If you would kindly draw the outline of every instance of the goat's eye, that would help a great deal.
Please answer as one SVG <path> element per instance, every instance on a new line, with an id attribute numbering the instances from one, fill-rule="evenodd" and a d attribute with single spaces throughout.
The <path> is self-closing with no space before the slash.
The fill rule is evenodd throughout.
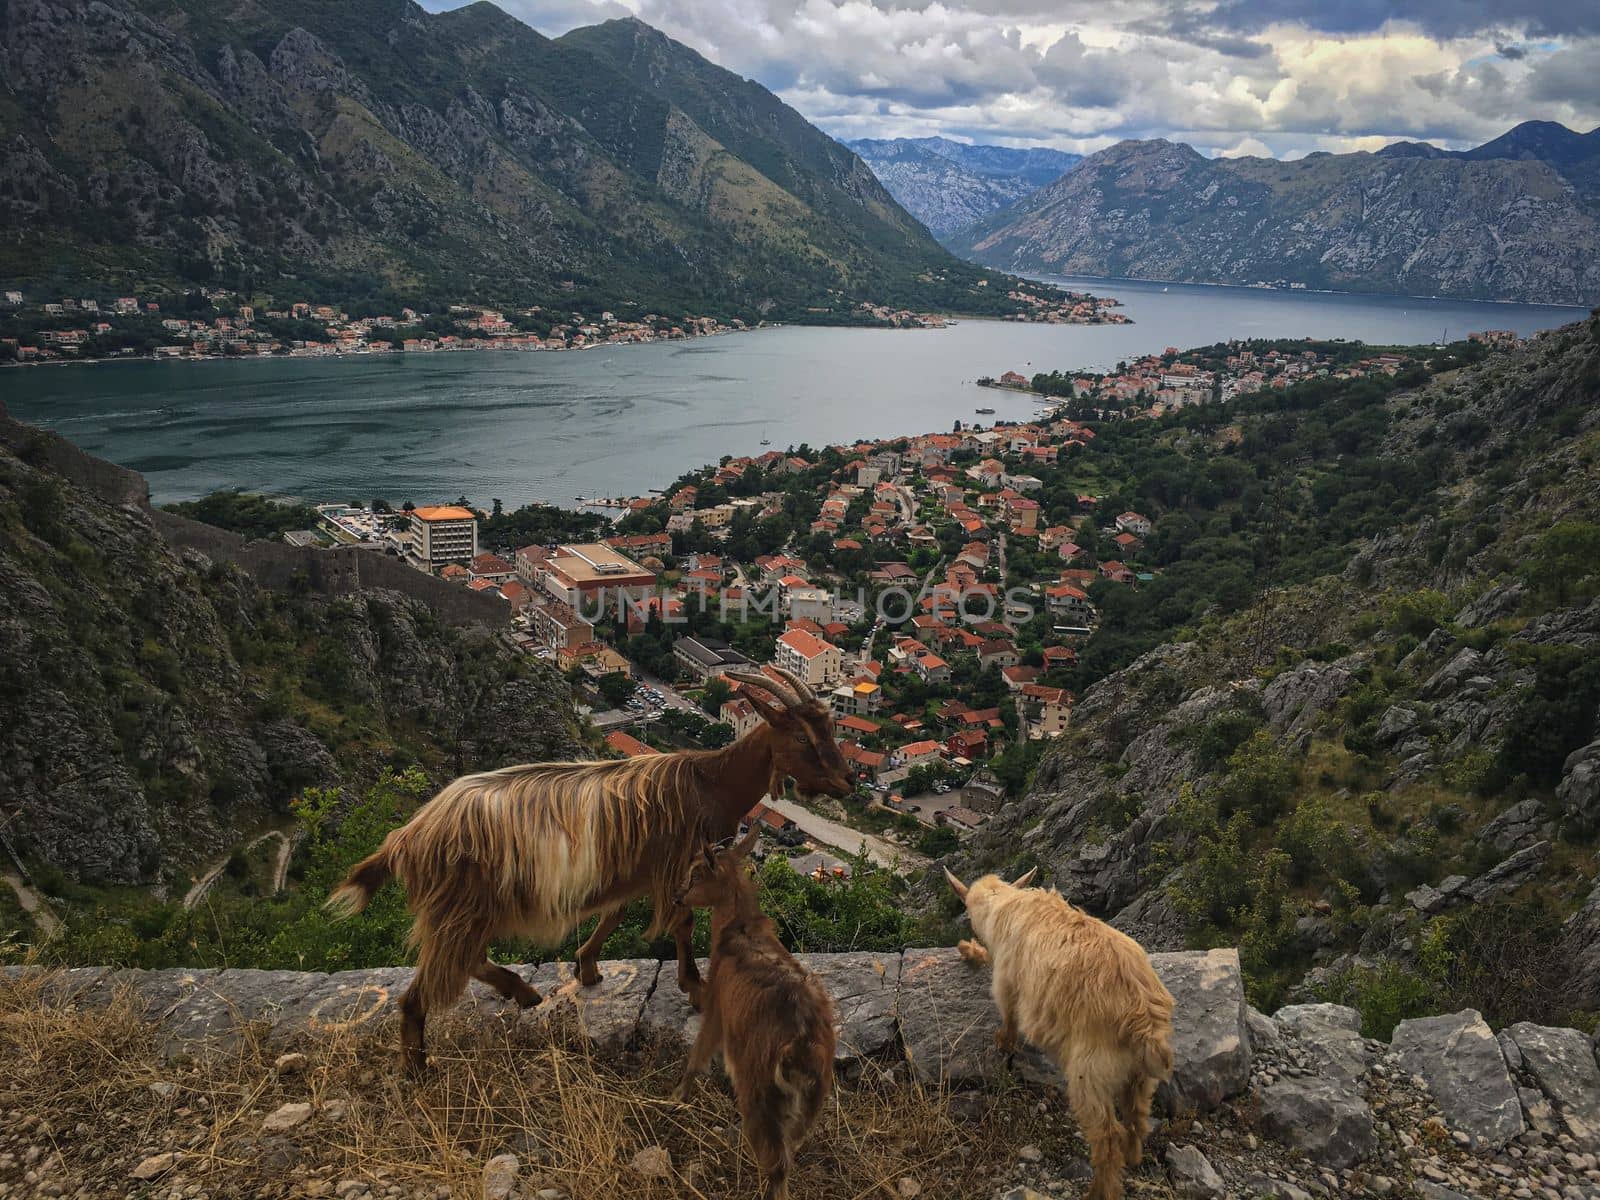
<path id="1" fill-rule="evenodd" d="M 808 746 L 810 738 L 804 733 L 795 733 L 794 738 L 795 742 L 801 746 Z"/>

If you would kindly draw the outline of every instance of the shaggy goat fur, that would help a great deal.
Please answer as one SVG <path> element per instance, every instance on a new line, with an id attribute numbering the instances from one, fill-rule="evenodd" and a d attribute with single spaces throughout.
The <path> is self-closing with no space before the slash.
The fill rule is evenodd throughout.
<path id="1" fill-rule="evenodd" d="M 766 1194 L 773 1200 L 783 1200 L 794 1155 L 814 1124 L 832 1089 L 835 1033 L 833 1005 L 825 987 L 778 942 L 772 922 L 760 911 L 755 884 L 743 870 L 743 860 L 760 836 L 755 827 L 737 847 L 712 855 L 697 868 L 684 903 L 712 905 L 712 945 L 703 1021 L 676 1095 L 686 1100 L 696 1077 L 720 1048 L 742 1119 L 743 1132 L 765 1180 Z"/>
<path id="2" fill-rule="evenodd" d="M 991 962 L 993 995 L 1003 1023 L 995 1038 L 1003 1050 L 1014 1050 L 1018 1032 L 1047 1053 L 1065 1075 L 1069 1103 L 1088 1141 L 1094 1174 L 1087 1200 L 1116 1200 L 1123 1195 L 1122 1172 L 1140 1161 L 1154 1090 L 1173 1070 L 1170 1043 L 1173 1001 L 1139 943 L 1069 904 L 1054 890 L 1028 889 L 988 875 L 967 887 L 950 874 L 951 885 L 964 899 L 978 943 L 962 942 L 961 953 L 969 962 Z"/>
<path id="3" fill-rule="evenodd" d="M 392 875 L 404 881 L 414 918 L 410 939 L 417 950 L 417 972 L 402 1001 L 402 1040 L 408 1067 L 424 1066 L 423 1033 L 427 1012 L 453 1003 L 473 976 L 524 1006 L 539 1003 L 540 995 L 516 974 L 487 960 L 486 948 L 496 938 L 524 937 L 544 945 L 558 945 L 586 917 L 603 914 L 594 932 L 578 951 L 578 978 L 585 986 L 598 982 L 597 955 L 628 901 L 649 894 L 655 907 L 651 933 L 671 927 L 678 947 L 679 984 L 697 1004 L 700 980 L 689 945 L 693 916 L 676 898 L 706 840 L 726 838 L 774 781 L 791 774 L 808 790 L 840 794 L 849 784 L 847 769 L 832 739 L 826 713 L 811 694 L 759 676 L 749 681 L 772 692 L 782 705 L 750 695 L 766 720 L 737 742 L 719 751 L 678 752 L 613 761 L 534 764 L 462 777 L 444 788 L 354 870 L 326 904 L 339 917 L 357 913 Z"/>

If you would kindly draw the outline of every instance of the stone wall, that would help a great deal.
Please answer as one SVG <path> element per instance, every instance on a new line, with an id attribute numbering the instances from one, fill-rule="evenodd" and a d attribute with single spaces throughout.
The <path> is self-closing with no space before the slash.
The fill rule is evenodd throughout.
<path id="1" fill-rule="evenodd" d="M 1010 1072 L 1039 1083 L 1058 1077 L 1045 1058 L 1026 1048 L 1010 1065 L 993 1043 L 998 1021 L 989 993 L 988 971 L 965 962 L 954 948 L 800 956 L 831 990 L 840 1020 L 838 1059 L 846 1073 L 868 1061 L 906 1061 L 917 1079 L 960 1087 L 994 1082 Z M 397 999 L 412 978 L 409 966 L 323 973 L 239 969 L 141 970 L 87 967 L 46 975 L 46 995 L 87 1007 L 105 1006 L 122 992 L 131 992 L 164 1030 L 171 1055 L 194 1053 L 209 1045 L 226 1045 L 246 1023 L 264 1023 L 272 1040 L 284 1043 L 359 1029 L 392 1039 Z M 524 1013 L 475 982 L 460 1007 L 492 1020 L 526 1021 L 575 1020 L 581 1033 L 611 1050 L 646 1041 L 691 1041 L 699 1021 L 675 985 L 675 965 L 651 960 L 606 961 L 598 987 L 581 988 L 567 962 L 513 968 L 547 999 Z M 1173 1037 L 1178 1066 L 1166 1096 L 1168 1107 L 1206 1111 L 1246 1089 L 1251 1055 L 1245 1025 L 1246 1009 L 1237 953 L 1231 949 L 1153 955 L 1155 967 L 1180 1000 Z M 11 967 L 0 970 L 15 979 L 39 968 Z"/>

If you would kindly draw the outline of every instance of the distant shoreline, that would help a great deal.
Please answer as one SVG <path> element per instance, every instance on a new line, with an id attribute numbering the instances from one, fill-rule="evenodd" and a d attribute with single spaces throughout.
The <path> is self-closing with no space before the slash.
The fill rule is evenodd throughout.
<path id="1" fill-rule="evenodd" d="M 1089 281 L 1111 284 L 1155 284 L 1226 289 L 1257 293 L 1279 293 L 1305 295 L 1344 296 L 1362 299 L 1422 300 L 1445 303 L 1569 309 L 1580 312 L 1590 312 L 1600 305 L 1600 297 L 1593 304 L 1437 295 L 1304 287 L 1296 288 L 1217 281 L 1203 281 L 1171 278 L 1099 276 L 1087 274 L 1064 274 L 1022 273 L 1020 277 L 1061 287 L 1060 280 Z"/>

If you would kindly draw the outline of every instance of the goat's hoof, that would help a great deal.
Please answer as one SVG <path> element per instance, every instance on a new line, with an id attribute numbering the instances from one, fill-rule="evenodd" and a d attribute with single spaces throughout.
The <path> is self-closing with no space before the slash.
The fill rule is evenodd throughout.
<path id="1" fill-rule="evenodd" d="M 1015 1037 L 1009 1037 L 997 1031 L 994 1038 L 997 1049 L 1008 1057 L 1014 1056 L 1017 1051 L 1018 1045 Z"/>
<path id="2" fill-rule="evenodd" d="M 672 1099 L 676 1102 L 682 1104 L 687 1104 L 691 1100 L 694 1089 L 688 1081 L 680 1083 L 671 1094 Z"/>
<path id="3" fill-rule="evenodd" d="M 408 1078 L 414 1080 L 424 1080 L 432 1074 L 432 1066 L 425 1054 L 402 1051 L 400 1065 L 403 1074 Z"/>
<path id="4" fill-rule="evenodd" d="M 601 981 L 602 977 L 596 965 L 591 962 L 579 964 L 577 974 L 579 983 L 585 987 L 592 987 L 598 985 Z"/>

